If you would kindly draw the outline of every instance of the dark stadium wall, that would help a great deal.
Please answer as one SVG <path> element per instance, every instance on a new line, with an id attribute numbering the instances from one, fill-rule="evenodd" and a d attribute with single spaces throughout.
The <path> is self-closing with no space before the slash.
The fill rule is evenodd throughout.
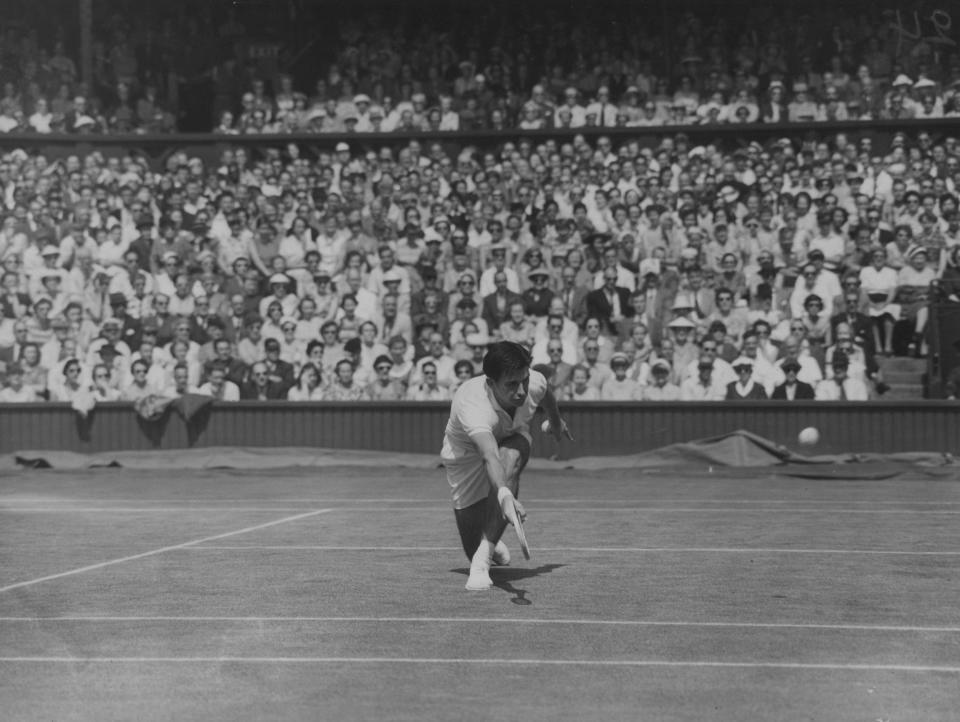
<path id="1" fill-rule="evenodd" d="M 450 404 L 441 402 L 341 403 L 240 402 L 214 405 L 188 424 L 172 410 L 161 422 L 148 422 L 137 416 L 129 404 L 109 403 L 97 406 L 88 419 L 82 419 L 69 405 L 54 403 L 0 405 L 0 454 L 37 450 L 98 451 L 197 448 L 218 446 L 261 447 L 292 446 L 339 449 L 357 449 L 438 454 Z M 795 449 L 798 432 L 809 425 L 820 429 L 821 441 L 810 453 L 883 453 L 917 451 L 960 453 L 960 441 L 956 421 L 958 405 L 953 401 L 853 402 L 782 402 L 634 403 L 594 402 L 562 405 L 577 441 L 560 445 L 540 432 L 538 418 L 533 425 L 534 456 L 563 458 L 634 453 L 683 442 L 714 437 L 742 429 Z"/>

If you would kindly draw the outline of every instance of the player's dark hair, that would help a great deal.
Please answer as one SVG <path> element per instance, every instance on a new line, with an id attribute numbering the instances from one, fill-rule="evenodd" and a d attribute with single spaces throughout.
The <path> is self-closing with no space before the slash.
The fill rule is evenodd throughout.
<path id="1" fill-rule="evenodd" d="M 502 341 L 489 345 L 488 351 L 483 360 L 483 371 L 486 376 L 494 381 L 500 381 L 507 373 L 515 373 L 529 368 L 531 361 L 531 356 L 528 350 L 520 344 L 508 341 Z"/>

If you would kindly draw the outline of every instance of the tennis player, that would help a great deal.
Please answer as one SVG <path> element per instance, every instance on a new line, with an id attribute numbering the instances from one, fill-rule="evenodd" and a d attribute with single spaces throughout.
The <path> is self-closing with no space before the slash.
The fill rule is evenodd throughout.
<path id="1" fill-rule="evenodd" d="M 485 590 L 493 586 L 489 573 L 491 564 L 506 565 L 510 559 L 509 549 L 500 539 L 508 522 L 518 528 L 527 514 L 517 499 L 519 491 L 519 475 L 529 459 L 531 440 L 529 423 L 538 407 L 543 407 L 555 438 L 570 437 L 569 429 L 560 414 L 557 402 L 543 375 L 530 369 L 531 356 L 524 346 L 513 342 L 503 341 L 491 345 L 482 362 L 483 375 L 465 381 L 454 394 L 441 454 L 452 493 L 454 512 L 464 551 L 471 560 L 470 573 L 466 586 L 467 590 Z"/>

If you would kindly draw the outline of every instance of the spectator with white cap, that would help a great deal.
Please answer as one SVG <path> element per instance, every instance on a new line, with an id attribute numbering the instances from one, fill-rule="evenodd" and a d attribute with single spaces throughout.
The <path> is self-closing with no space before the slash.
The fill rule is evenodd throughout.
<path id="1" fill-rule="evenodd" d="M 264 297 L 258 304 L 258 313 L 265 318 L 269 316 L 269 307 L 275 302 L 280 304 L 281 317 L 295 316 L 299 301 L 298 297 L 291 292 L 292 280 L 289 276 L 283 273 L 273 273 L 269 279 L 270 295 Z"/>
<path id="2" fill-rule="evenodd" d="M 651 383 L 641 388 L 640 401 L 675 401 L 680 400 L 680 388 L 669 381 L 672 369 L 670 362 L 665 359 L 656 359 L 651 365 Z"/>
<path id="3" fill-rule="evenodd" d="M 754 364 L 754 359 L 746 357 L 739 357 L 733 362 L 732 366 L 738 377 L 736 381 L 730 382 L 727 386 L 726 400 L 764 400 L 769 397 L 763 386 L 753 378 Z"/>
<path id="4" fill-rule="evenodd" d="M 610 359 L 611 376 L 604 380 L 600 388 L 599 396 L 601 400 L 610 401 L 630 401 L 641 400 L 641 386 L 636 380 L 629 377 L 627 373 L 630 366 L 630 360 L 626 353 L 616 351 Z"/>

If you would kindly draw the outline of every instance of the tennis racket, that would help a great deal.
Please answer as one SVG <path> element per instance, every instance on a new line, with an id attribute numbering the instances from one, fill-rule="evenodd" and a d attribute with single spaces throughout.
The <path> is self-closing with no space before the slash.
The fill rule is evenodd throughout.
<path id="1" fill-rule="evenodd" d="M 526 560 L 531 560 L 530 551 L 524 530 L 522 517 L 520 512 L 517 508 L 517 503 L 514 499 L 514 519 L 510 520 L 514 527 L 520 546 L 522 552 Z"/>

